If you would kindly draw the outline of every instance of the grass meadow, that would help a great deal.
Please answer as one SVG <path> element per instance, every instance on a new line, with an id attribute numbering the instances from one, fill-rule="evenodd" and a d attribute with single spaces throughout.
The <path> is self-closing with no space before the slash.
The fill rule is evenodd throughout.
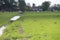
<path id="1" fill-rule="evenodd" d="M 0 27 L 6 24 L 11 20 L 9 19 L 16 15 L 18 14 L 15 12 L 0 12 Z"/>
<path id="2" fill-rule="evenodd" d="M 18 20 L 10 24 L 9 25 L 4 32 L 3 35 L 0 37 L 0 40 L 60 40 L 60 12 L 25 12 L 23 15 L 21 15 L 21 18 Z M 16 13 L 14 12 L 14 13 L 11 12 L 11 13 L 5 12 L 5 13 L 0 13 L 0 25 L 3 24 L 7 23 L 12 16 L 17 15 L 17 12 Z M 6 18 L 6 19 L 5 19 Z M 5 20 L 4 19 L 5 19 Z"/>

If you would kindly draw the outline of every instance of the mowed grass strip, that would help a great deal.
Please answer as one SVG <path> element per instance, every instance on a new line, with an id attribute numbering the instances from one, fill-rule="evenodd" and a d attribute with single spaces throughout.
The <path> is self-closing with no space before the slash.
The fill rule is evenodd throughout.
<path id="1" fill-rule="evenodd" d="M 4 34 L 0 37 L 0 40 L 24 40 L 25 39 L 25 40 L 60 40 L 60 33 L 59 30 L 60 30 L 60 14 L 59 14 L 60 12 L 25 12 L 25 14 L 22 15 L 22 17 L 20 19 L 14 22 L 12 24 L 7 27 L 7 29 L 5 30 Z M 21 35 L 20 30 L 22 26 L 22 30 L 21 31 L 23 30 L 23 33 Z M 38 16 L 39 15 L 39 16 Z M 44 16 L 45 15 L 45 16 Z M 50 16 L 49 16 L 50 15 Z M 53 15 L 54 15 L 54 16 Z M 59 16 L 58 16 L 59 15 Z"/>

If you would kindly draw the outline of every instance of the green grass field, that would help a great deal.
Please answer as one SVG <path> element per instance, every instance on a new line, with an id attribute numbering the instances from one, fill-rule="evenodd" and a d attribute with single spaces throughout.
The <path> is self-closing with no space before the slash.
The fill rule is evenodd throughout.
<path id="1" fill-rule="evenodd" d="M 18 14 L 15 12 L 0 12 L 0 26 L 7 24 L 7 23 L 11 20 L 9 19 L 16 15 Z"/>
<path id="2" fill-rule="evenodd" d="M 6 29 L 4 33 L 0 38 L 0 40 L 60 40 L 60 12 L 25 12 L 21 17 L 20 19 L 10 24 Z M 0 15 L 3 17 L 5 16 Z M 5 14 L 6 14 L 6 13 L 5 12 Z M 12 14 L 12 13 L 11 12 L 11 14 Z M 16 13 L 15 12 L 15 14 L 16 14 Z M 4 14 L 3 13 L 3 15 L 4 15 Z"/>

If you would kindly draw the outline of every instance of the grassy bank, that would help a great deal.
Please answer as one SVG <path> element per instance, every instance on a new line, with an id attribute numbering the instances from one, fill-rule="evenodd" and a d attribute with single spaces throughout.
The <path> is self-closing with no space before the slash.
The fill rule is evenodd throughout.
<path id="1" fill-rule="evenodd" d="M 0 26 L 4 25 L 8 23 L 12 17 L 18 14 L 17 12 L 0 12 Z"/>
<path id="2" fill-rule="evenodd" d="M 4 33 L 0 38 L 0 40 L 60 40 L 60 31 L 59 33 L 60 29 L 60 12 L 25 12 L 20 19 L 14 22 L 8 26 Z"/>

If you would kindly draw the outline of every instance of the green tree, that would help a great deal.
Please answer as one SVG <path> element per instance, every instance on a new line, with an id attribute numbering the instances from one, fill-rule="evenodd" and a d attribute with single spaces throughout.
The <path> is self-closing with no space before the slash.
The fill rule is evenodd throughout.
<path id="1" fill-rule="evenodd" d="M 44 11 L 48 10 L 49 7 L 51 2 L 50 1 L 46 1 L 42 3 L 42 7 L 43 11 Z"/>
<path id="2" fill-rule="evenodd" d="M 1 11 L 2 0 L 0 0 L 0 9 Z"/>
<path id="3" fill-rule="evenodd" d="M 26 4 L 24 0 L 18 0 L 19 2 L 19 7 L 22 12 L 24 12 L 26 7 Z"/>
<path id="4" fill-rule="evenodd" d="M 11 12 L 14 8 L 14 6 L 15 0 L 1 0 L 4 2 L 2 3 L 6 3 L 2 5 L 3 9 L 5 10 L 11 10 Z M 5 8 L 6 9 L 4 9 L 4 8 Z"/>

